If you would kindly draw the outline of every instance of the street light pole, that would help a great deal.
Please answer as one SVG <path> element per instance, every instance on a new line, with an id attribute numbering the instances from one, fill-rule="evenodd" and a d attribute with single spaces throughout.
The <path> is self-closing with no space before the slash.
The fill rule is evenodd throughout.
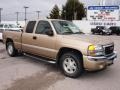
<path id="1" fill-rule="evenodd" d="M 19 12 L 16 12 L 16 17 L 17 15 L 16 22 L 18 26 L 18 20 Z"/>
<path id="2" fill-rule="evenodd" d="M 36 11 L 38 19 L 39 19 L 39 16 L 41 11 Z"/>
<path id="3" fill-rule="evenodd" d="M 0 24 L 1 22 L 1 12 L 3 9 L 4 8 L 0 8 Z"/>
<path id="4" fill-rule="evenodd" d="M 25 19 L 25 23 L 26 25 L 27 17 L 27 8 L 30 8 L 26 6 L 24 6 L 25 12 L 25 17 L 24 21 Z"/>

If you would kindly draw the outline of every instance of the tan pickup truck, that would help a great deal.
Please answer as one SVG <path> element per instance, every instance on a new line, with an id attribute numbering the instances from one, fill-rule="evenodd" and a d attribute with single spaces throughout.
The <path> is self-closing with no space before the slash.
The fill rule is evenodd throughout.
<path id="1" fill-rule="evenodd" d="M 105 68 L 107 66 L 112 65 L 117 56 L 116 52 L 114 50 L 114 43 L 112 42 L 110 42 L 109 38 L 105 38 L 109 40 L 106 40 L 105 43 L 102 37 L 103 36 L 98 36 L 99 40 L 94 36 L 92 35 L 86 35 L 81 32 L 78 27 L 76 27 L 73 23 L 69 21 L 59 20 L 49 20 L 45 19 L 47 20 L 37 20 L 29 21 L 25 27 L 23 31 L 19 32 L 20 31 L 5 31 L 3 34 L 3 40 L 6 46 L 6 49 L 8 53 L 10 56 L 14 56 L 18 54 L 16 53 L 25 53 L 33 56 L 45 58 L 43 59 L 51 63 L 53 63 L 53 62 L 60 66 L 64 74 L 69 77 L 75 78 L 79 76 L 83 73 L 84 70 L 92 71 L 101 70 Z"/>

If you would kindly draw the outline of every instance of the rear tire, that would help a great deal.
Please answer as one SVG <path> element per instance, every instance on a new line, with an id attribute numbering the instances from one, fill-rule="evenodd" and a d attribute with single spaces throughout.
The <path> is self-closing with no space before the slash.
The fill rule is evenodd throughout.
<path id="1" fill-rule="evenodd" d="M 7 42 L 6 48 L 9 55 L 9 56 L 14 57 L 17 53 L 17 51 L 14 46 L 13 42 Z"/>
<path id="2" fill-rule="evenodd" d="M 60 65 L 62 70 L 65 75 L 72 78 L 76 78 L 80 76 L 80 74 L 81 76 L 84 70 L 83 67 L 83 61 L 81 57 L 79 56 L 82 56 L 77 53 L 71 52 L 70 53 L 66 53 L 63 55 L 62 56 L 60 60 Z"/>

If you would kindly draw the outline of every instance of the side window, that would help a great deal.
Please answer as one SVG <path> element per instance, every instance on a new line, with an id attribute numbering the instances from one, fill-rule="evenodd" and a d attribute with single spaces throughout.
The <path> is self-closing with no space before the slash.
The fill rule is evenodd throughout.
<path id="1" fill-rule="evenodd" d="M 46 31 L 51 30 L 52 30 L 52 29 L 48 21 L 39 21 L 39 22 L 36 29 L 35 33 L 38 34 L 45 34 Z"/>
<path id="2" fill-rule="evenodd" d="M 29 21 L 27 25 L 26 32 L 27 33 L 33 33 L 34 27 L 36 23 L 36 21 Z"/>

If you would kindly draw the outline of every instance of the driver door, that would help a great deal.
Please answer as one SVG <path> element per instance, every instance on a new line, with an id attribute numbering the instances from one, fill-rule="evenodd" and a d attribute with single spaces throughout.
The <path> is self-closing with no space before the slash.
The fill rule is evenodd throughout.
<path id="1" fill-rule="evenodd" d="M 52 30 L 52 28 L 49 22 L 48 21 L 44 21 L 42 20 L 38 22 L 35 32 L 34 37 L 35 38 L 34 41 L 34 45 L 36 48 L 36 53 L 41 56 L 50 58 L 54 59 L 57 53 L 57 51 L 55 49 L 56 41 L 56 37 L 53 35 L 54 36 L 50 36 L 46 35 L 46 32 L 50 30 Z"/>

